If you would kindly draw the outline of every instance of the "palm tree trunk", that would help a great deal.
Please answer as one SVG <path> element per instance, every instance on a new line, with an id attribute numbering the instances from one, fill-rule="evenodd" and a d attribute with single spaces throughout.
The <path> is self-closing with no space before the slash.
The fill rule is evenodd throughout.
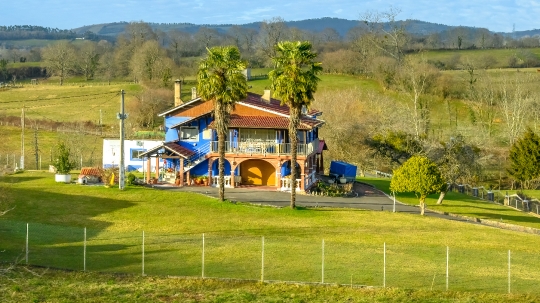
<path id="1" fill-rule="evenodd" d="M 297 144 L 298 146 L 297 130 L 299 122 L 300 112 L 301 108 L 291 107 L 290 110 L 289 133 L 289 137 L 291 142 L 291 196 L 290 207 L 295 210 L 296 206 L 295 204 L 296 200 L 296 189 L 297 185 L 296 181 L 297 169 L 296 162 L 297 164 Z"/>
<path id="2" fill-rule="evenodd" d="M 224 166 L 225 158 L 225 135 L 219 132 L 218 137 L 218 142 L 219 164 L 218 162 L 219 169 L 219 199 L 222 203 L 225 199 L 224 176 L 225 173 L 224 170 L 225 164 Z"/>
<path id="3" fill-rule="evenodd" d="M 216 102 L 215 118 L 216 122 L 216 129 L 218 133 L 218 146 L 219 160 L 218 164 L 219 176 L 218 180 L 219 186 L 219 199 L 222 203 L 225 199 L 224 176 L 225 147 L 225 136 L 227 129 L 227 127 L 224 122 L 224 106 L 220 102 Z"/>

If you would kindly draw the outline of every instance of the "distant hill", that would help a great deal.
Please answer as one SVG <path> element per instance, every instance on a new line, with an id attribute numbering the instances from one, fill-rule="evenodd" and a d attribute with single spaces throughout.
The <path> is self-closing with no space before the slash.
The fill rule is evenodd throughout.
<path id="1" fill-rule="evenodd" d="M 69 30 L 64 30 L 44 28 L 37 26 L 20 26 L 0 27 L 0 40 L 41 39 L 60 39 L 82 37 L 93 40 L 102 39 L 115 40 L 117 36 L 124 32 L 128 22 L 115 22 L 111 23 L 98 24 L 85 26 Z M 285 21 L 286 25 L 290 28 L 297 28 L 303 30 L 314 32 L 321 32 L 328 28 L 334 29 L 341 37 L 345 37 L 352 28 L 366 25 L 358 20 L 351 20 L 336 18 L 324 17 L 326 18 L 309 19 L 297 21 Z M 221 33 L 225 33 L 234 25 L 230 24 L 223 24 L 213 25 L 207 24 L 201 25 L 189 23 L 148 23 L 153 29 L 168 32 L 172 30 L 179 30 L 193 34 L 200 30 L 201 26 L 214 29 Z M 441 24 L 426 22 L 418 20 L 397 21 L 397 26 L 404 26 L 409 33 L 420 35 L 427 35 L 433 33 L 445 33 L 456 27 Z M 532 30 L 521 31 L 510 33 L 497 33 L 515 38 L 520 38 L 528 36 L 540 36 L 540 29 L 534 29 Z M 259 30 L 262 22 L 254 22 L 240 25 L 237 25 L 241 27 Z M 464 27 L 473 31 L 479 29 L 472 27 Z"/>
<path id="2" fill-rule="evenodd" d="M 364 25 L 361 21 L 326 17 L 327 18 L 310 19 L 295 21 L 287 21 L 285 22 L 288 27 L 315 32 L 320 32 L 327 28 L 334 28 L 343 38 L 351 28 Z M 434 33 L 439 33 L 447 31 L 456 27 L 416 20 L 405 20 L 403 21 L 397 21 L 397 25 L 404 25 L 407 31 L 414 34 L 424 35 Z M 195 33 L 202 27 L 206 27 L 215 29 L 220 32 L 225 33 L 233 24 L 209 25 L 199 25 L 188 23 L 148 23 L 152 28 L 167 32 L 174 29 L 191 33 Z M 78 34 L 81 35 L 88 31 L 90 31 L 100 36 L 115 37 L 124 32 L 127 22 L 120 22 L 116 23 L 112 23 L 92 25 L 71 29 Z M 259 30 L 261 22 L 243 24 L 237 26 Z M 516 37 L 521 37 L 523 32 L 515 32 Z M 538 35 L 540 30 L 535 30 Z M 465 27 L 473 29 L 473 27 Z"/>

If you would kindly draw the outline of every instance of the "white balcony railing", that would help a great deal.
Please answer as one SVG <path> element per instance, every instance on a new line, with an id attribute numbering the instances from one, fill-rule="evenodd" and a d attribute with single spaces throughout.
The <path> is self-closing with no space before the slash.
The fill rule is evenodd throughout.
<path id="1" fill-rule="evenodd" d="M 279 143 L 264 141 L 253 141 L 239 142 L 225 141 L 225 153 L 256 155 L 291 155 L 291 143 Z M 319 141 L 317 139 L 307 144 L 297 144 L 297 151 L 298 155 L 311 155 L 318 147 Z M 211 144 L 210 151 L 214 153 L 218 153 L 218 141 L 212 141 Z"/>
<path id="2" fill-rule="evenodd" d="M 231 176 L 224 176 L 224 186 L 228 188 L 232 187 L 231 184 Z M 212 182 L 211 186 L 216 187 L 220 186 L 219 185 L 219 176 L 212 176 Z M 234 178 L 235 185 L 239 185 L 241 182 L 241 177 L 235 175 Z"/>
<path id="3" fill-rule="evenodd" d="M 291 191 L 292 187 L 292 180 L 289 178 L 281 178 L 280 185 L 281 183 L 280 190 L 283 191 Z M 301 179 L 296 179 L 296 191 L 300 191 Z"/>

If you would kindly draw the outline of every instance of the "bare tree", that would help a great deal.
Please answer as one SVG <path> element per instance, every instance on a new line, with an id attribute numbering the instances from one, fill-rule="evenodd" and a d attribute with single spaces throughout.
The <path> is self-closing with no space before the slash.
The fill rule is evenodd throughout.
<path id="1" fill-rule="evenodd" d="M 526 86 L 527 82 L 537 81 L 530 75 L 522 76 L 518 75 L 513 79 L 505 79 L 501 85 L 499 106 L 505 121 L 506 134 L 509 145 L 512 145 L 519 136 L 523 132 L 530 108 L 534 101 L 536 101 L 536 97 Z"/>
<path id="2" fill-rule="evenodd" d="M 108 42 L 103 40 L 98 43 L 99 48 L 103 51 L 99 61 L 98 72 L 101 78 L 105 80 L 110 84 L 111 80 L 116 76 L 115 62 L 114 49 L 112 45 Z"/>
<path id="3" fill-rule="evenodd" d="M 286 35 L 287 27 L 283 18 L 279 17 L 275 17 L 269 20 L 265 20 L 261 23 L 261 27 L 259 33 L 259 48 L 262 52 L 267 58 L 272 58 L 276 56 L 275 46 L 278 42 L 286 39 Z"/>
<path id="4" fill-rule="evenodd" d="M 397 16 L 401 11 L 398 9 L 392 8 L 385 12 L 366 12 L 361 18 L 364 23 L 365 24 L 370 35 L 365 36 L 367 37 L 373 46 L 385 54 L 392 57 L 399 63 L 401 63 L 404 57 L 404 49 L 408 42 L 409 38 L 404 26 L 404 23 L 396 21 Z"/>
<path id="5" fill-rule="evenodd" d="M 197 33 L 195 33 L 194 38 L 198 46 L 199 54 L 204 52 L 204 50 L 210 47 L 215 46 L 219 44 L 220 36 L 216 29 L 205 27 L 201 27 Z"/>
<path id="6" fill-rule="evenodd" d="M 58 76 L 60 79 L 60 85 L 63 85 L 65 79 L 71 75 L 75 71 L 76 55 L 75 48 L 67 41 L 61 41 L 56 43 L 55 43 L 48 46 L 43 49 L 43 56 L 46 67 L 49 74 Z"/>
<path id="7" fill-rule="evenodd" d="M 78 54 L 78 67 L 85 77 L 87 81 L 94 78 L 96 72 L 100 63 L 99 59 L 100 55 L 98 48 L 97 43 L 92 41 L 87 40 L 79 47 Z"/>
<path id="8" fill-rule="evenodd" d="M 158 42 L 154 40 L 150 40 L 145 42 L 141 47 L 136 50 L 131 60 L 130 65 L 133 77 L 135 81 L 144 80 L 155 81 L 162 80 L 162 76 L 167 72 L 167 68 L 170 74 L 170 66 L 164 62 L 167 59 L 165 50 L 160 47 Z"/>
<path id="9" fill-rule="evenodd" d="M 142 93 L 135 95 L 135 97 L 129 100 L 127 108 L 130 113 L 130 117 L 134 120 L 134 124 L 140 127 L 147 128 L 152 128 L 159 123 L 157 115 L 158 113 L 171 106 L 171 100 L 173 100 L 173 92 L 167 89 L 145 89 Z"/>
<path id="10" fill-rule="evenodd" d="M 407 106 L 409 109 L 407 114 L 410 118 L 414 129 L 415 138 L 418 139 L 427 135 L 430 123 L 430 101 L 431 97 L 426 94 L 428 92 L 438 76 L 440 72 L 432 66 L 426 63 L 423 59 L 417 60 L 410 58 L 406 58 L 399 72 L 397 79 L 398 88 L 407 96 L 408 101 Z"/>
<path id="11" fill-rule="evenodd" d="M 126 26 L 125 31 L 127 39 L 129 40 L 131 45 L 138 46 L 142 46 L 146 41 L 151 40 L 157 40 L 157 35 L 152 29 L 149 24 L 142 21 L 137 22 L 131 22 Z"/>

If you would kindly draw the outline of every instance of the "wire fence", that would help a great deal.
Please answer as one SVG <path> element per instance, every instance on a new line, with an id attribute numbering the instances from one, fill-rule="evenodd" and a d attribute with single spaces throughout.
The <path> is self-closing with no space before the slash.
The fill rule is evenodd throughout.
<path id="1" fill-rule="evenodd" d="M 72 270 L 151 275 L 159 275 L 248 280 L 267 282 L 287 282 L 348 285 L 352 287 L 368 286 L 379 287 L 394 287 L 439 290 L 474 291 L 507 293 L 540 293 L 540 255 L 531 251 L 483 249 L 466 244 L 460 247 L 431 246 L 418 246 L 401 243 L 381 243 L 375 244 L 343 235 L 330 239 L 315 239 L 312 234 L 305 237 L 279 235 L 257 236 L 253 235 L 213 233 L 201 234 L 168 234 L 139 231 L 129 232 L 112 232 L 101 229 L 76 228 L 34 223 L 29 224 L 4 220 L 0 222 L 0 262 L 26 264 Z"/>
<path id="2" fill-rule="evenodd" d="M 13 171 L 21 169 L 30 170 L 49 170 L 54 155 L 54 151 L 49 151 L 43 152 L 39 151 L 36 158 L 35 151 L 28 151 L 25 155 L 23 160 L 20 153 L 0 153 L 0 169 L 3 169 Z M 74 161 L 76 165 L 76 169 L 80 169 L 83 167 L 89 167 L 102 166 L 102 158 L 101 154 L 92 154 L 89 156 L 85 155 L 76 157 Z"/>
<path id="3" fill-rule="evenodd" d="M 448 184 L 449 191 L 458 192 L 470 196 L 498 204 L 508 206 L 524 212 L 533 213 L 540 216 L 540 200 L 533 197 L 528 197 L 514 193 L 515 190 L 496 189 L 487 188 L 483 186 L 475 186 L 467 184 Z M 364 172 L 366 176 L 381 178 L 392 178 L 392 174 L 376 170 L 369 170 Z"/>
<path id="4" fill-rule="evenodd" d="M 540 215 L 540 202 L 538 199 L 529 197 L 522 196 L 511 192 L 515 191 L 507 190 L 499 190 L 487 189 L 483 186 L 472 186 L 468 184 L 449 184 L 449 190 L 474 197 L 491 202 L 511 207 L 524 212 L 531 212 Z"/>

